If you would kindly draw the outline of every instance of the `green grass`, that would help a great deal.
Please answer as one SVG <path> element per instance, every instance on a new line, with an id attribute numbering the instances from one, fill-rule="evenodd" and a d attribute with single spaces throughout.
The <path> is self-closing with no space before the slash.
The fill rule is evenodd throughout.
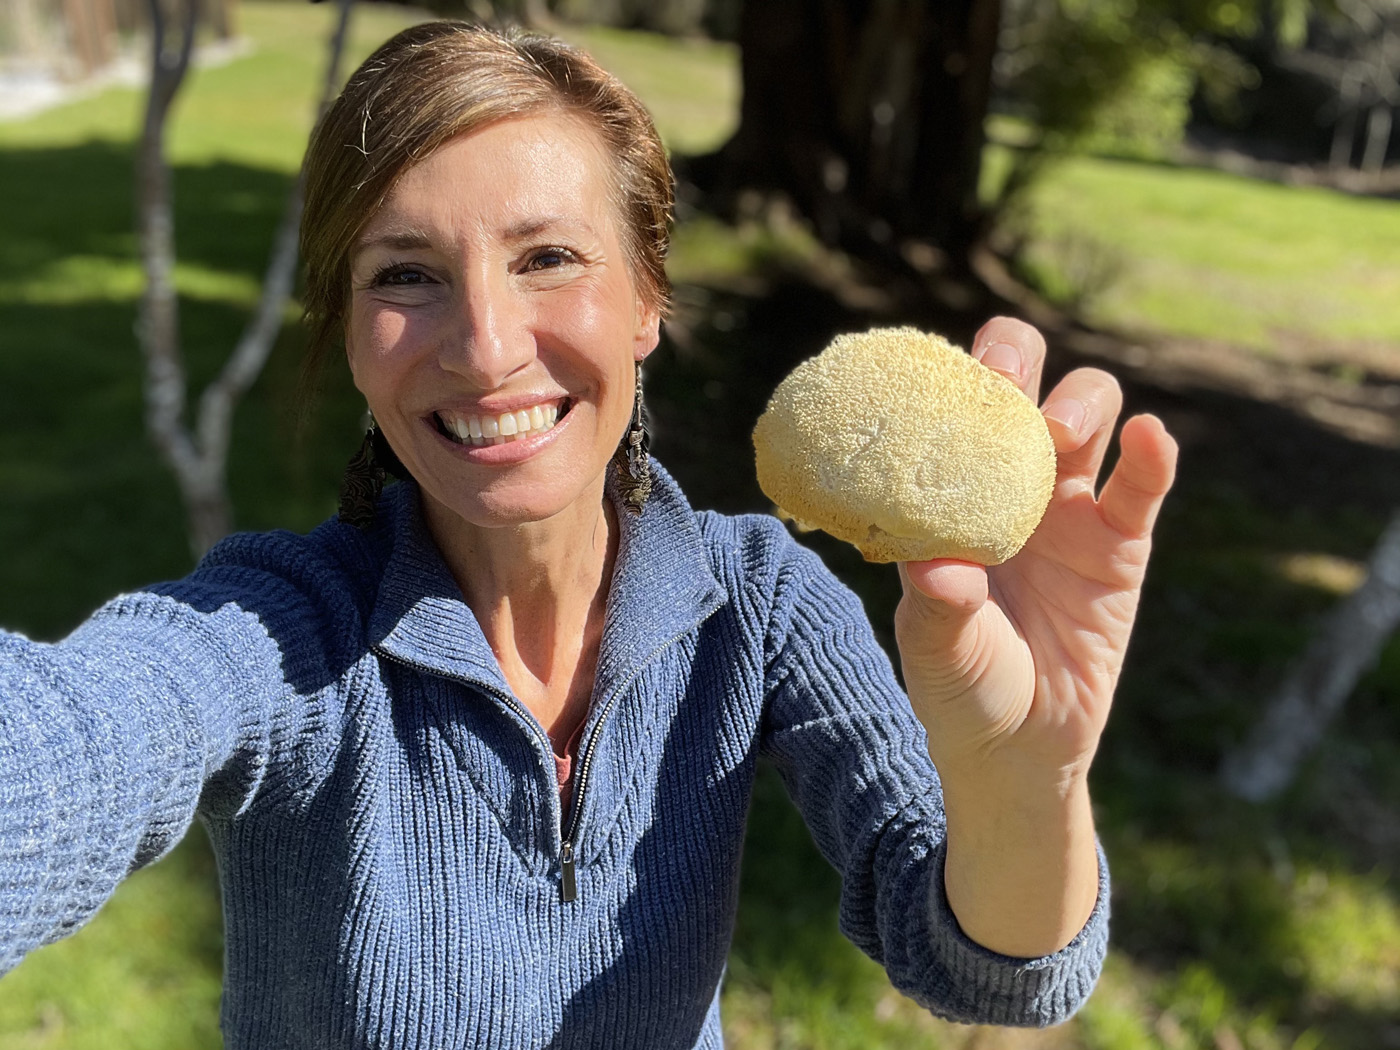
<path id="1" fill-rule="evenodd" d="M 1285 802 L 1261 809 L 1229 803 L 1213 785 L 1213 765 L 1335 593 L 1327 582 L 1363 558 L 1380 522 L 1356 507 L 1282 514 L 1241 494 L 1196 483 L 1168 506 L 1142 624 L 1095 776 L 1100 822 L 1115 876 L 1115 947 L 1099 990 L 1072 1024 L 1041 1034 L 1012 1034 L 936 1023 L 903 998 L 836 930 L 836 884 L 770 771 L 761 775 L 751 818 L 738 928 L 724 998 L 731 1047 L 1154 1050 L 1377 1050 L 1400 1010 L 1400 918 L 1392 854 L 1367 845 L 1354 777 L 1372 802 L 1400 809 L 1400 647 L 1392 645 L 1349 706 L 1347 722 Z M 185 571 L 189 564 L 176 490 L 142 433 L 139 355 L 131 331 L 140 283 L 131 230 L 131 160 L 139 93 L 117 90 L 0 129 L 0 184 L 8 206 L 0 270 L 0 623 L 43 637 L 59 636 L 111 593 Z M 1126 326 L 1268 347 L 1268 331 L 1394 342 L 1396 207 L 1167 167 L 1081 159 L 1054 169 L 1035 197 L 1033 251 L 1086 239 L 1088 255 L 1120 253 L 1124 276 L 1090 304 L 1097 318 Z M 243 25 L 257 45 L 245 58 L 195 73 L 173 129 L 182 323 L 194 375 L 209 376 L 233 344 L 255 296 L 271 233 L 310 124 L 329 6 L 243 2 Z M 209 852 L 197 832 L 169 858 L 129 879 L 100 915 L 75 937 L 35 953 L 0 983 L 0 1050 L 138 1046 L 152 1050 L 218 1046 L 219 919 Z M 231 481 L 240 527 L 309 527 L 332 511 L 338 470 L 355 442 L 359 403 L 342 374 L 332 374 L 315 418 L 298 423 L 300 331 L 290 324 L 237 419 Z M 732 48 L 594 30 L 569 31 L 648 99 L 672 148 L 706 149 L 721 142 L 735 120 L 737 76 Z M 656 372 L 667 396 L 706 396 L 696 415 L 732 413 L 765 371 L 769 348 L 745 343 L 742 303 L 693 287 L 690 301 L 712 296 L 715 333 Z M 818 251 L 799 225 L 727 227 L 703 218 L 676 231 L 676 279 L 717 285 Z M 880 618 L 888 616 L 891 581 L 838 550 L 829 555 Z M 357 11 L 356 58 L 404 22 L 404 12 L 366 6 Z M 688 384 L 686 368 L 711 368 L 706 382 Z"/>
<path id="2" fill-rule="evenodd" d="M 296 172 L 314 117 L 315 100 L 323 77 L 327 35 L 335 17 L 334 5 L 303 9 L 302 5 L 254 3 L 240 10 L 240 31 L 253 42 L 248 54 L 227 63 L 195 68 L 177 100 L 170 124 L 169 153 L 175 164 L 198 164 L 221 160 L 286 173 Z M 0 147 L 36 148 L 97 141 L 127 144 L 139 130 L 144 103 L 143 90 L 117 89 L 16 122 L 0 124 Z M 347 52 L 346 72 L 395 29 L 410 24 L 411 18 L 388 7 L 358 9 L 352 23 L 353 38 Z"/>
<path id="3" fill-rule="evenodd" d="M 1400 346 L 1400 204 L 1391 200 L 1356 197 L 1325 189 L 1279 185 L 1217 171 L 1085 156 L 1055 161 L 1030 195 L 1025 265 L 1031 276 L 1051 297 L 1066 301 L 1087 292 L 1086 315 L 1092 323 L 1119 329 L 1229 342 L 1270 354 L 1282 337 L 1309 343 L 1370 342 Z M 994 185 L 1007 160 L 1003 151 L 994 147 L 989 156 L 989 182 Z"/>
<path id="4" fill-rule="evenodd" d="M 736 127 L 739 98 L 738 54 L 735 45 L 702 40 L 677 40 L 654 34 L 616 30 L 603 27 L 559 26 L 561 34 L 593 55 L 607 69 L 617 75 L 645 101 L 668 148 L 678 152 L 697 153 L 713 150 L 723 143 Z"/>
<path id="5" fill-rule="evenodd" d="M 188 837 L 168 858 L 127 881 L 99 917 L 78 935 L 32 955 L 0 985 L 0 1045 L 9 1050 L 56 1050 L 73 1047 L 101 1047 L 105 1050 L 146 1050 L 157 1047 L 219 1047 L 218 1014 L 222 964 L 222 943 L 216 874 L 208 848 L 198 834 Z"/>

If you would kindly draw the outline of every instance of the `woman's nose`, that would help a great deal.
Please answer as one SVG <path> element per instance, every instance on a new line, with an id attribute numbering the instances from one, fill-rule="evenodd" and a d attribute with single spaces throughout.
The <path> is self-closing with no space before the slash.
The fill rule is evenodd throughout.
<path id="1" fill-rule="evenodd" d="M 525 305 L 511 287 L 508 275 L 472 275 L 463 282 L 456 325 L 439 352 L 443 369 L 463 376 L 479 389 L 490 390 L 498 388 L 513 374 L 530 363 L 535 357 L 534 339 L 526 320 Z"/>

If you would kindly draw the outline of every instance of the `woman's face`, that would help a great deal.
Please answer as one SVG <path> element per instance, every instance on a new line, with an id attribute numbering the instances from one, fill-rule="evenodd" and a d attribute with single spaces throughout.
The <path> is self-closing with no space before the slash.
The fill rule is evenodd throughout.
<path id="1" fill-rule="evenodd" d="M 599 506 L 604 472 L 631 416 L 636 366 L 658 343 L 659 314 L 637 291 L 623 251 L 619 217 L 609 192 L 613 172 L 595 132 L 570 114 L 546 113 L 501 121 L 453 139 L 407 170 L 363 232 L 351 254 L 351 299 L 345 340 L 352 375 L 391 446 L 423 490 L 432 522 L 444 509 L 480 527 L 544 520 L 572 507 Z"/>

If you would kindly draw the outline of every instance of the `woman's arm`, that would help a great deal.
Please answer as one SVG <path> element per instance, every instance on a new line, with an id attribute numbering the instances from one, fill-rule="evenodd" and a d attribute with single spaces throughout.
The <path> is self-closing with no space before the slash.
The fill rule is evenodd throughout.
<path id="1" fill-rule="evenodd" d="M 1065 377 L 1043 407 L 1057 449 L 1058 467 L 1054 496 L 1040 526 L 1017 557 L 990 570 L 965 563 L 939 561 L 901 565 L 904 594 L 895 619 L 900 656 L 912 708 L 928 732 L 929 750 L 942 780 L 947 819 L 946 893 L 950 906 L 970 938 L 1004 955 L 1035 957 L 1059 950 L 1079 931 L 1099 895 L 1097 857 L 1086 778 L 1120 674 L 1149 555 L 1151 529 L 1175 473 L 1176 445 L 1156 418 L 1134 416 L 1122 426 L 1119 461 L 1097 495 L 1098 478 L 1121 407 L 1121 392 L 1110 375 L 1083 368 Z M 1036 331 L 1016 321 L 997 319 L 980 331 L 972 351 L 1036 397 L 1046 346 Z"/>
<path id="2" fill-rule="evenodd" d="M 860 600 L 830 574 L 814 555 L 780 532 L 782 570 L 761 588 L 771 594 L 763 752 L 774 762 L 823 855 L 841 874 L 840 929 L 860 948 L 884 966 L 896 987 L 937 1014 L 962 1022 L 1041 1026 L 1064 1020 L 1086 999 L 1098 976 L 1107 942 L 1107 886 L 1095 866 L 1093 887 L 1102 890 L 1092 915 L 1064 950 L 1038 958 L 1017 957 L 989 950 L 968 937 L 950 908 L 944 878 L 947 843 L 941 783 L 929 755 L 928 740 L 873 633 Z"/>
<path id="3" fill-rule="evenodd" d="M 111 601 L 61 643 L 43 644 L 0 632 L 0 974 L 34 948 L 72 933 L 97 911 L 128 873 L 161 857 L 183 837 L 199 808 L 213 815 L 230 815 L 250 801 L 277 763 L 278 740 L 306 739 L 305 706 L 285 702 L 295 693 L 329 680 L 330 669 L 318 668 L 317 622 L 301 589 L 271 575 L 236 566 L 207 566 L 186 580 Z"/>
<path id="4" fill-rule="evenodd" d="M 151 595 L 106 607 L 61 644 L 42 645 L 9 634 L 0 641 L 0 974 L 14 966 L 30 950 L 75 931 L 97 911 L 128 873 L 159 858 L 179 840 L 191 823 L 206 775 L 236 750 L 240 735 L 238 689 L 229 672 L 199 650 L 197 615 Z"/>

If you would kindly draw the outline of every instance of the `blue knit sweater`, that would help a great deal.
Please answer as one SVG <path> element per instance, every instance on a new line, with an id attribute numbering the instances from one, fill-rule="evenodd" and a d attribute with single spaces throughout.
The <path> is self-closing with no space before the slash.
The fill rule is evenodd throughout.
<path id="1" fill-rule="evenodd" d="M 745 817 L 758 756 L 773 759 L 822 852 L 842 874 L 840 926 L 909 996 L 951 1019 L 1039 1025 L 1064 1019 L 1091 991 L 1107 942 L 1106 874 L 1092 920 L 1068 948 L 1043 960 L 1013 960 L 982 949 L 961 934 L 943 896 L 941 797 L 922 734 L 856 599 L 772 519 L 695 514 L 664 472 L 642 518 L 624 515 L 590 713 L 581 739 L 572 811 L 562 824 L 552 751 L 543 730 L 511 693 L 481 631 L 425 530 L 412 484 L 391 486 L 368 533 L 332 521 L 305 537 L 282 533 L 236 536 L 219 545 L 188 578 L 115 599 L 57 646 L 0 634 L 0 974 L 33 948 L 71 932 L 93 915 L 127 873 L 162 856 L 199 816 L 218 855 L 227 937 L 223 1025 L 228 1048 L 719 1048 L 718 995 L 734 920 Z"/>

